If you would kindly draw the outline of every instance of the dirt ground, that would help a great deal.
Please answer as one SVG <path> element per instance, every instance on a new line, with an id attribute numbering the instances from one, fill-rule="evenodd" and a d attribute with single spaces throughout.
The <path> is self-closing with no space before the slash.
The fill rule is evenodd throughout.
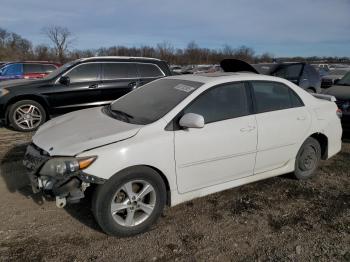
<path id="1" fill-rule="evenodd" d="M 26 145 L 30 138 L 30 134 L 21 134 L 0 127 L 0 261 L 206 261 L 210 260 L 221 261 L 350 261 L 350 144 L 344 142 L 342 152 L 332 159 L 323 163 L 313 178 L 307 181 L 298 181 L 286 176 L 277 177 L 240 187 L 199 199 L 165 210 L 163 216 L 150 232 L 134 237 L 121 239 L 108 236 L 102 233 L 92 216 L 88 198 L 79 204 L 69 206 L 64 209 L 57 209 L 54 202 L 47 202 L 32 194 L 21 161 Z"/>

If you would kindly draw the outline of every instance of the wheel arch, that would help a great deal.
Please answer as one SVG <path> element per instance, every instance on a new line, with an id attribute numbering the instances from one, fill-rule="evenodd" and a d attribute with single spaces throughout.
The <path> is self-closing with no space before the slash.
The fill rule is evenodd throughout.
<path id="1" fill-rule="evenodd" d="M 318 141 L 320 145 L 321 149 L 321 159 L 323 159 L 323 160 L 327 159 L 328 153 L 328 138 L 325 134 L 321 133 L 314 133 L 309 136 L 311 137 Z"/>
<path id="2" fill-rule="evenodd" d="M 166 188 L 167 193 L 166 198 L 166 205 L 169 206 L 171 205 L 171 191 L 169 182 L 165 174 L 159 169 L 153 166 L 144 164 L 145 165 L 138 165 L 130 166 L 121 170 L 120 170 L 113 176 L 118 175 L 118 173 L 129 171 L 128 172 L 141 167 L 146 167 L 153 170 L 154 171 L 160 176 L 163 181 Z"/>
<path id="3" fill-rule="evenodd" d="M 49 108 L 47 101 L 42 97 L 37 95 L 27 94 L 29 95 L 22 95 L 16 96 L 12 98 L 6 103 L 5 108 L 5 117 L 7 124 L 9 120 L 8 118 L 9 116 L 9 110 L 10 106 L 17 102 L 24 100 L 32 100 L 42 105 L 46 113 L 47 121 L 50 117 L 50 113 Z"/>

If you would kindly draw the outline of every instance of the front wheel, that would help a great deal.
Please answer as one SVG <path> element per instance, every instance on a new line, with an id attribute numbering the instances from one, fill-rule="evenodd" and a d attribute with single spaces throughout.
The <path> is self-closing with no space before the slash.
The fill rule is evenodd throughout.
<path id="1" fill-rule="evenodd" d="M 166 189 L 163 181 L 157 172 L 150 168 L 146 167 L 138 167 L 133 169 L 123 171 L 113 177 L 103 185 L 99 185 L 94 194 L 92 206 L 94 215 L 98 223 L 104 232 L 111 235 L 124 237 L 142 233 L 148 230 L 152 224 L 154 224 L 161 214 L 166 201 Z"/>
<path id="2" fill-rule="evenodd" d="M 317 168 L 321 158 L 321 148 L 319 142 L 315 139 L 311 137 L 309 137 L 303 144 L 299 150 L 299 151 L 296 158 L 295 167 L 295 171 L 294 173 L 297 179 L 307 179 L 313 175 Z"/>
<path id="3" fill-rule="evenodd" d="M 17 102 L 10 106 L 8 117 L 9 117 L 9 121 L 14 129 L 18 131 L 25 132 L 30 132 L 34 131 L 42 124 L 46 121 L 46 112 L 42 105 L 35 101 L 31 100 L 23 100 Z"/>

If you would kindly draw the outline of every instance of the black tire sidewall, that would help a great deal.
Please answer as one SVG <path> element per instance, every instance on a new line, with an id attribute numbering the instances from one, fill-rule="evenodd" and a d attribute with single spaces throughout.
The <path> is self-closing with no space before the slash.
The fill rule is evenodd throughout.
<path id="1" fill-rule="evenodd" d="M 295 169 L 294 173 L 297 179 L 301 179 L 302 180 L 310 178 L 314 173 L 316 171 L 320 161 L 321 157 L 321 148 L 319 142 L 315 139 L 311 137 L 309 137 L 309 138 L 305 140 L 298 152 L 295 163 Z M 316 152 L 317 161 L 314 168 L 311 170 L 306 171 L 300 170 L 299 165 L 300 158 L 301 154 L 305 149 L 305 148 L 310 147 L 310 146 L 314 148 Z"/>
<path id="2" fill-rule="evenodd" d="M 9 112 L 8 115 L 9 122 L 13 128 L 17 131 L 24 132 L 30 132 L 34 131 L 44 123 L 46 122 L 47 116 L 46 112 L 43 106 L 39 103 L 33 100 L 21 100 L 11 105 L 8 112 Z M 26 104 L 30 104 L 36 107 L 40 110 L 42 117 L 42 119 L 38 127 L 31 129 L 23 129 L 15 123 L 14 114 L 16 110 L 19 106 Z"/>
<path id="3" fill-rule="evenodd" d="M 146 231 L 154 224 L 161 214 L 166 202 L 166 188 L 162 179 L 156 171 L 147 167 L 137 167 L 122 171 L 115 175 L 104 184 L 97 187 L 94 193 L 92 204 L 92 210 L 98 223 L 104 232 L 110 235 L 124 237 L 130 236 L 142 233 Z M 139 225 L 130 228 L 119 225 L 113 218 L 110 210 L 112 198 L 119 187 L 131 180 L 144 180 L 151 184 L 155 190 L 156 194 L 156 202 L 154 210 L 150 217 L 145 221 Z"/>

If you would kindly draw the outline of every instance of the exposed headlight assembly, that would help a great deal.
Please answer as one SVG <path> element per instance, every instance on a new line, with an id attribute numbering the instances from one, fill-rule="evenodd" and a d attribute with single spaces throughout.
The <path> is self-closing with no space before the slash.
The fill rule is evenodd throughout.
<path id="1" fill-rule="evenodd" d="M 3 89 L 0 89 L 0 97 L 7 95 L 9 92 L 9 90 L 5 88 L 1 88 Z"/>
<path id="2" fill-rule="evenodd" d="M 40 171 L 40 175 L 47 176 L 63 176 L 68 175 L 87 168 L 88 167 L 95 161 L 97 157 L 96 156 L 92 156 L 90 157 L 77 158 L 71 157 L 61 157 L 53 158 L 47 161 L 44 165 Z"/>

